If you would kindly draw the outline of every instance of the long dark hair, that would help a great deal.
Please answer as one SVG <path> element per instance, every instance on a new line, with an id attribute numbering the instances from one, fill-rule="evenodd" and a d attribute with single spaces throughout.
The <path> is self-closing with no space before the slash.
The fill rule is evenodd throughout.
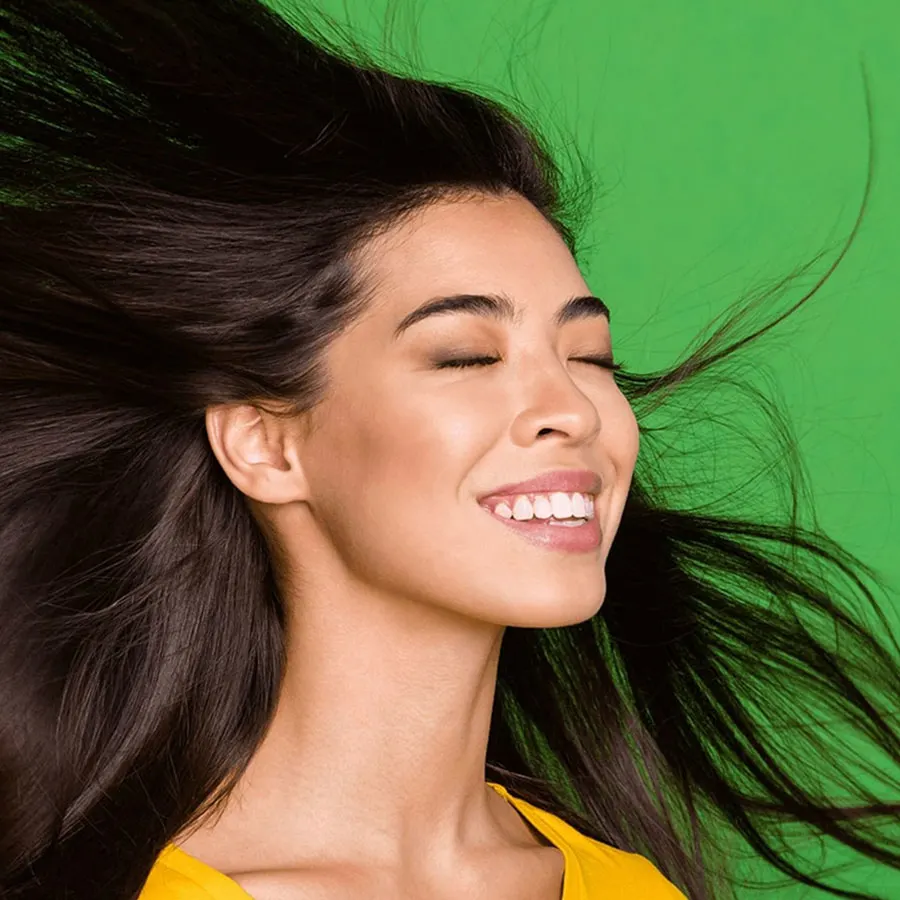
<path id="1" fill-rule="evenodd" d="M 8 898 L 135 898 L 163 846 L 226 796 L 261 740 L 272 715 L 283 666 L 283 610 L 271 547 L 207 444 L 204 413 L 209 405 L 242 400 L 306 410 L 322 396 L 321 351 L 360 309 L 365 293 L 353 255 L 366 239 L 417 207 L 455 194 L 518 192 L 547 217 L 577 257 L 590 172 L 568 176 L 528 115 L 470 91 L 389 72 L 350 39 L 341 44 L 309 19 L 286 20 L 255 0 L 4 0 L 0 5 L 0 440 L 0 885 Z M 665 372 L 616 375 L 642 423 L 642 454 L 608 563 L 608 594 L 600 614 L 577 626 L 548 630 L 508 629 L 503 642 L 486 775 L 601 841 L 646 855 L 693 900 L 722 896 L 729 890 L 720 845 L 732 834 L 792 879 L 825 886 L 779 845 L 781 823 L 798 823 L 889 866 L 900 867 L 900 848 L 883 827 L 900 813 L 886 770 L 875 792 L 834 730 L 837 722 L 892 764 L 900 758 L 900 734 L 887 704 L 898 697 L 897 645 L 873 593 L 877 575 L 814 527 L 800 525 L 798 466 L 788 465 L 793 502 L 779 522 L 751 521 L 676 503 L 667 485 L 664 446 L 679 424 L 652 425 L 652 417 L 815 294 L 827 273 L 787 310 L 752 328 L 753 316 L 792 283 L 738 303 L 710 338 Z M 787 424 L 761 391 L 755 396 L 788 463 L 798 463 Z M 829 888 L 836 896 L 870 898 L 873 894 Z M 840 786 L 854 802 L 848 807 L 834 799 Z M 834 718 L 816 726 L 815 711 Z"/>

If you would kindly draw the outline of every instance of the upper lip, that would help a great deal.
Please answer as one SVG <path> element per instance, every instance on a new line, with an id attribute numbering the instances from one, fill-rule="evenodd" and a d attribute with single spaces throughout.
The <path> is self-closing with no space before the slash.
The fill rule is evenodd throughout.
<path id="1" fill-rule="evenodd" d="M 601 478 L 596 472 L 589 470 L 560 469 L 546 472 L 525 481 L 502 485 L 480 495 L 477 501 L 482 502 L 494 496 L 534 493 L 566 492 L 564 493 L 579 492 L 597 495 L 601 487 Z"/>

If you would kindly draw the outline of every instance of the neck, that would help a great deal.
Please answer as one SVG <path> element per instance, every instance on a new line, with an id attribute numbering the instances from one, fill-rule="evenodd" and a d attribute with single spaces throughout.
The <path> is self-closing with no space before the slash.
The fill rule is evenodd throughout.
<path id="1" fill-rule="evenodd" d="M 348 852 L 377 866 L 402 866 L 405 859 L 448 859 L 465 852 L 465 847 L 494 842 L 546 843 L 485 782 L 485 762 L 503 627 L 480 623 L 440 608 L 367 591 L 312 590 L 307 584 L 302 600 L 288 605 L 286 670 L 276 713 L 265 738 L 220 815 L 177 843 L 216 868 L 290 867 Z"/>

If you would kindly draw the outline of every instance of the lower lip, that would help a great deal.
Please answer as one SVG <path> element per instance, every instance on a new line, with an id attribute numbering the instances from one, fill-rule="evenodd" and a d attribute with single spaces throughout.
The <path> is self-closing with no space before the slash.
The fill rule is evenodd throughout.
<path id="1" fill-rule="evenodd" d="M 589 552 L 600 547 L 601 531 L 598 518 L 594 517 L 578 525 L 553 524 L 548 520 L 533 519 L 524 521 L 503 518 L 487 510 L 492 518 L 536 545 L 549 549 L 570 552 Z"/>

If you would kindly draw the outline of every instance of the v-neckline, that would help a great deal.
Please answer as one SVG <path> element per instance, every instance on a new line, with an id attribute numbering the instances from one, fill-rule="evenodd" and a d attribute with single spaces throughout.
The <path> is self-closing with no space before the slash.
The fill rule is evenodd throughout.
<path id="1" fill-rule="evenodd" d="M 548 819 L 546 813 L 524 800 L 513 795 L 503 786 L 495 782 L 486 782 L 518 811 L 525 820 L 529 823 L 555 847 L 562 853 L 564 859 L 563 880 L 561 892 L 559 900 L 573 900 L 577 897 L 575 881 L 578 876 L 578 863 L 570 845 Z"/>
<path id="2" fill-rule="evenodd" d="M 195 857 L 174 844 L 169 844 L 161 854 L 157 861 L 170 867 L 208 891 L 214 891 L 217 900 L 252 900 L 252 896 L 232 878 Z M 562 853 L 564 860 L 563 879 L 560 900 L 575 900 L 575 881 L 577 877 L 578 863 L 570 846 L 541 810 L 513 795 L 499 783 L 487 781 L 489 785 L 518 811 L 522 817 Z"/>

